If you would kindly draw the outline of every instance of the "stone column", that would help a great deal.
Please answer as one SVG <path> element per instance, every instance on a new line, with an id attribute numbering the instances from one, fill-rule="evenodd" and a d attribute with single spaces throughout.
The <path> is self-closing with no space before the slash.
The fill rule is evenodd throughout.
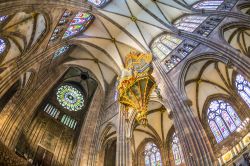
<path id="1" fill-rule="evenodd" d="M 172 110 L 174 126 L 177 134 L 180 140 L 185 160 L 185 164 L 191 166 L 212 166 L 216 165 L 215 160 L 212 149 L 210 143 L 202 126 L 199 120 L 194 115 L 192 111 L 182 98 L 182 96 L 174 86 L 164 70 L 164 69 L 159 62 L 155 61 L 154 64 L 154 68 L 157 82 L 160 82 L 159 87 L 161 90 L 163 98 L 163 102 L 169 105 Z"/>
<path id="2" fill-rule="evenodd" d="M 100 110 L 102 109 L 103 102 L 104 96 L 103 92 L 100 86 L 98 86 L 92 100 L 87 113 L 85 122 L 84 123 L 81 130 L 80 135 L 78 139 L 77 147 L 75 156 L 75 160 L 73 165 L 78 166 L 78 165 L 83 166 L 91 165 L 91 159 L 90 155 L 94 153 L 91 153 L 91 152 L 95 145 L 95 142 L 93 142 L 96 128 L 97 126 L 97 122 Z"/>
<path id="3" fill-rule="evenodd" d="M 132 166 L 132 160 L 131 143 L 131 138 L 130 129 L 132 125 L 131 121 L 127 120 L 123 114 L 122 109 L 125 109 L 124 106 L 120 105 L 118 117 L 118 133 L 117 144 L 116 161 L 116 165 L 119 166 Z"/>

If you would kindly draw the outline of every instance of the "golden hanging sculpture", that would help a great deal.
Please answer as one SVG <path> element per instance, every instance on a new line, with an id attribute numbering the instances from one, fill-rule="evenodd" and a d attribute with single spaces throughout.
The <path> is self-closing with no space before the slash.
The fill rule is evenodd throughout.
<path id="1" fill-rule="evenodd" d="M 152 91 L 155 87 L 155 81 L 151 74 L 152 74 L 152 66 L 151 64 L 152 60 L 152 56 L 151 54 L 147 54 L 135 52 L 132 52 L 126 56 L 125 63 L 125 68 L 122 73 L 121 77 L 119 79 L 118 92 L 119 90 L 119 102 L 123 104 L 127 107 L 131 107 L 137 112 L 136 119 L 139 123 L 143 125 L 147 125 L 147 109 L 149 97 Z"/>

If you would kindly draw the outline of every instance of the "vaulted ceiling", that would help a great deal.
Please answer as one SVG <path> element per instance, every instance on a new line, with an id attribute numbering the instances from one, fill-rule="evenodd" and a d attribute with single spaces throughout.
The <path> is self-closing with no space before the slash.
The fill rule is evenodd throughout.
<path id="1" fill-rule="evenodd" d="M 73 43 L 77 43 L 77 45 L 81 45 L 81 49 L 85 51 L 78 51 L 78 58 L 72 54 L 76 60 L 81 60 L 81 62 L 77 61 L 73 62 L 79 64 L 80 63 L 90 67 L 90 70 L 97 75 L 97 76 L 104 86 L 105 82 L 110 83 L 114 76 L 119 75 L 125 64 L 125 57 L 130 51 L 135 50 L 146 52 L 150 52 L 150 44 L 156 36 L 164 32 L 173 32 L 177 30 L 172 24 L 179 17 L 186 13 L 191 13 L 191 5 L 198 1 L 196 0 L 183 1 L 171 0 L 166 1 L 162 0 L 153 1 L 149 0 L 113 0 L 102 8 L 93 8 L 92 12 L 95 16 L 95 20 L 93 23 L 85 32 L 73 39 Z"/>
<path id="2" fill-rule="evenodd" d="M 106 85 L 111 83 L 114 78 L 120 74 L 125 65 L 125 57 L 130 51 L 135 50 L 146 52 L 150 52 L 150 45 L 153 39 L 163 32 L 170 33 L 177 33 L 177 28 L 173 26 L 174 21 L 185 14 L 193 14 L 192 5 L 198 1 L 198 0 L 117 0 L 112 0 L 105 6 L 101 8 L 92 7 L 91 13 L 96 17 L 94 21 L 87 30 L 66 42 L 78 46 L 67 56 L 71 58 L 63 64 L 81 66 L 89 70 L 94 74 L 104 90 Z M 1 66 L 7 66 L 14 59 L 35 48 L 40 45 L 44 46 L 45 42 L 41 43 L 46 34 L 49 38 L 56 27 L 58 20 L 65 10 L 61 10 L 61 5 L 59 9 L 55 8 L 50 14 L 51 18 L 42 14 L 33 12 L 29 13 L 22 12 L 11 14 L 6 24 L 0 25 L 4 34 L 4 37 L 8 39 L 10 49 L 1 61 Z M 52 57 L 47 61 L 53 65 Z M 52 45 L 48 44 L 46 50 L 50 49 Z M 42 62 L 40 68 L 44 68 Z M 50 22 L 52 19 L 57 21 Z M 67 24 L 63 26 L 69 26 Z M 63 43 L 65 40 L 61 40 Z"/>

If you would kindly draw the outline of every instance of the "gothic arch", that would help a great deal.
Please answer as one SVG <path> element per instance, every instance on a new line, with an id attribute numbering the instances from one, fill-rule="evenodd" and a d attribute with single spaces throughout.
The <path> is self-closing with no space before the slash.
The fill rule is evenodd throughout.
<path id="1" fill-rule="evenodd" d="M 186 70 L 185 75 L 182 75 L 181 81 L 185 81 L 180 85 L 181 90 L 184 90 L 185 97 L 192 102 L 191 107 L 194 111 L 195 116 L 198 116 L 201 121 L 202 112 L 204 105 L 205 101 L 208 96 L 216 94 L 222 94 L 232 96 L 234 100 L 238 100 L 241 104 L 241 108 L 246 109 L 246 105 L 236 92 L 233 84 L 234 84 L 233 76 L 234 70 L 230 65 L 230 63 L 225 63 L 219 59 L 209 58 L 208 57 L 204 58 L 196 59 L 188 65 L 186 65 Z M 211 73 L 215 76 L 212 78 L 208 78 Z M 206 91 L 203 91 L 205 87 Z"/>
<path id="2" fill-rule="evenodd" d="M 238 11 L 242 12 L 242 13 L 250 15 L 250 3 L 244 3 L 237 5 L 237 7 Z"/>
<path id="3" fill-rule="evenodd" d="M 116 133 L 117 129 L 116 129 L 115 125 L 110 122 L 107 124 L 103 127 L 102 127 L 101 131 L 102 130 L 100 135 L 97 137 L 99 138 L 98 141 L 99 141 L 98 145 L 98 149 L 101 150 L 101 148 L 105 145 L 107 141 L 116 135 Z"/>
<path id="4" fill-rule="evenodd" d="M 250 56 L 250 44 L 249 46 L 250 38 L 250 26 L 248 23 L 244 22 L 233 22 L 235 23 L 231 23 L 224 25 L 225 26 L 221 27 L 221 31 L 220 34 L 223 41 L 241 53 L 249 58 Z"/>
<path id="5" fill-rule="evenodd" d="M 40 149 L 42 148 L 51 153 L 55 157 L 51 161 L 52 166 L 58 163 L 65 165 L 69 163 L 73 158 L 73 154 L 75 154 L 79 151 L 78 147 L 79 142 L 84 141 L 82 137 L 82 132 L 92 132 L 90 131 L 86 131 L 86 126 L 90 126 L 89 121 L 94 121 L 93 117 L 89 117 L 89 114 L 96 114 L 100 110 L 91 110 L 94 98 L 96 98 L 96 93 L 98 90 L 98 82 L 93 82 L 94 78 L 89 78 L 93 76 L 90 71 L 87 79 L 83 79 L 81 74 L 85 74 L 87 70 L 80 67 L 75 66 L 70 68 L 60 77 L 49 91 L 43 97 L 36 101 L 40 101 L 39 106 L 36 107 L 31 114 L 32 119 L 30 119 L 25 123 L 26 128 L 31 128 L 27 131 L 22 128 L 22 132 L 20 134 L 19 141 L 16 146 L 17 151 L 22 153 L 26 152 L 30 158 L 34 159 L 34 162 L 38 162 L 39 160 Z M 65 107 L 60 100 L 59 95 L 58 95 L 60 87 L 67 86 L 65 85 L 75 88 L 71 90 L 73 90 L 82 96 L 82 100 L 84 100 L 84 105 L 80 106 L 78 110 Z M 46 139 L 48 139 L 51 138 L 51 145 L 46 144 Z M 36 131 L 40 131 L 38 135 L 33 136 L 32 133 Z M 66 91 L 60 91 L 63 93 Z M 63 153 L 64 150 L 67 153 Z M 59 157 L 63 155 L 63 158 Z"/>
<path id="6" fill-rule="evenodd" d="M 114 140 L 115 141 L 117 145 L 117 131 L 114 124 L 110 123 L 109 123 L 102 127 L 101 132 L 101 133 L 98 137 L 97 150 L 98 154 L 97 157 L 97 161 L 98 165 L 102 165 L 104 166 L 106 161 L 105 162 L 106 150 L 107 146 L 109 146 L 109 144 L 113 144 Z"/>
<path id="7" fill-rule="evenodd" d="M 211 145 L 216 157 L 218 158 L 221 157 L 221 154 L 224 154 L 231 149 L 240 141 L 241 141 L 242 136 L 235 130 L 234 132 L 230 133 L 230 135 L 222 140 L 222 142 L 217 143 L 215 137 L 212 132 L 209 126 L 208 121 L 208 117 L 207 112 L 211 101 L 220 100 L 221 100 L 229 104 L 234 110 L 239 117 L 241 121 L 244 121 L 246 116 L 243 109 L 243 111 L 242 112 L 240 103 L 236 101 L 231 97 L 227 95 L 217 94 L 213 95 L 212 95 L 207 98 L 203 108 L 202 114 L 202 118 L 201 122 L 205 130 L 209 140 L 210 140 Z M 247 131 L 243 131 L 242 134 L 243 135 L 247 134 Z"/>
<path id="8" fill-rule="evenodd" d="M 1 13 L 3 12 L 4 14 L 9 12 L 10 11 L 17 11 L 29 10 L 34 11 L 32 10 L 47 9 L 43 7 L 46 5 L 49 7 L 54 8 L 65 8 L 65 6 L 66 6 L 71 9 L 78 10 L 90 10 L 91 5 L 84 3 L 84 6 L 82 2 L 76 1 L 72 1 L 66 4 L 64 0 L 52 0 L 48 2 L 43 2 L 37 3 L 37 1 L 35 0 L 22 0 L 24 1 L 18 0 L 20 1 L 7 1 L 3 3 L 0 4 L 2 11 L 1 9 Z"/>
<path id="9" fill-rule="evenodd" d="M 147 126 L 144 127 L 140 125 L 136 122 L 133 126 L 132 135 L 132 144 L 133 150 L 132 148 L 134 162 L 135 165 L 142 166 L 145 162 L 145 160 L 141 154 L 143 153 L 146 144 L 151 141 L 152 142 L 157 146 L 160 151 L 162 164 L 163 166 L 167 166 L 166 165 L 169 159 L 167 153 L 168 153 L 167 144 L 168 140 L 169 132 L 172 128 L 173 124 L 173 121 L 170 116 L 170 113 L 168 112 L 169 108 L 166 107 L 159 102 L 157 101 L 150 100 L 149 105 L 149 111 L 147 116 L 148 122 Z"/>
<path id="10" fill-rule="evenodd" d="M 135 153 L 135 157 L 134 159 L 136 160 L 135 163 L 136 166 L 145 166 L 145 153 L 144 155 L 145 148 L 148 143 L 153 143 L 159 150 L 161 156 L 161 160 L 163 163 L 163 154 L 164 154 L 162 145 L 159 145 L 154 139 L 150 138 L 145 138 L 140 144 L 137 149 Z M 161 164 L 164 165 L 164 163 Z"/>
<path id="11" fill-rule="evenodd" d="M 170 166 L 175 166 L 175 161 L 172 149 L 172 138 L 175 132 L 175 129 L 173 124 L 169 131 L 167 135 L 167 138 L 165 144 L 166 144 L 167 154 L 168 159 L 167 164 Z"/>
<path id="12" fill-rule="evenodd" d="M 47 35 L 50 29 L 50 25 L 51 20 L 49 15 L 44 11 L 40 11 L 40 10 L 33 13 L 32 14 L 29 10 L 25 10 L 15 13 L 10 13 L 6 21 L 2 23 L 1 28 L 3 29 L 1 33 L 1 35 L 5 37 L 8 41 L 10 49 L 8 49 L 8 51 L 5 56 L 3 56 L 2 62 L 7 63 L 18 56 L 27 55 L 31 52 L 35 51 L 43 41 Z M 13 49 L 15 50 L 17 51 L 13 51 Z"/>
<path id="13" fill-rule="evenodd" d="M 228 59 L 222 56 L 218 53 L 213 52 L 209 52 L 205 54 L 204 53 L 198 54 L 195 56 L 187 59 L 187 61 L 186 61 L 181 69 L 179 76 L 178 83 L 178 88 L 182 93 L 185 98 L 187 98 L 187 94 L 185 92 L 185 78 L 188 71 L 192 64 L 193 64 L 200 61 L 205 60 L 211 60 L 220 61 L 226 64 L 231 62 Z"/>

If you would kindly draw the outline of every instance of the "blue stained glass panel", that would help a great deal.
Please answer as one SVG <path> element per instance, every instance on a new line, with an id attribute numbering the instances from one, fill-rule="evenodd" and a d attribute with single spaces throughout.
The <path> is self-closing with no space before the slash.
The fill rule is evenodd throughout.
<path id="1" fill-rule="evenodd" d="M 2 39 L 0 37 L 0 54 L 2 54 L 6 49 L 6 42 Z"/>
<path id="2" fill-rule="evenodd" d="M 179 165 L 183 163 L 184 163 L 184 159 L 181 147 L 179 140 L 179 139 L 176 134 L 175 132 L 172 137 L 172 150 L 175 162 L 175 165 Z"/>
<path id="3" fill-rule="evenodd" d="M 217 116 L 216 115 L 215 121 L 219 128 L 224 138 L 228 137 L 230 133 L 229 132 L 224 122 L 221 117 Z"/>
<path id="4" fill-rule="evenodd" d="M 210 103 L 207 114 L 208 118 L 208 122 L 211 130 L 212 130 L 214 136 L 215 136 L 217 143 L 221 142 L 221 141 L 227 137 L 233 132 L 241 125 L 241 121 L 237 114 L 231 105 L 223 100 L 214 100 L 210 102 Z"/>
<path id="5" fill-rule="evenodd" d="M 145 146 L 144 152 L 145 158 L 145 165 L 148 166 L 162 166 L 162 163 L 159 149 L 158 148 L 154 143 L 150 142 L 148 142 Z"/>
<path id="6" fill-rule="evenodd" d="M 241 125 L 241 121 L 237 114 L 236 113 L 231 106 L 228 106 L 227 109 L 227 111 L 235 124 L 237 127 Z"/>
<path id="7" fill-rule="evenodd" d="M 222 111 L 222 116 L 226 123 L 231 132 L 235 131 L 236 129 L 236 127 L 234 123 L 231 118 L 226 111 Z"/>
<path id="8" fill-rule="evenodd" d="M 0 23 L 4 22 L 8 17 L 9 16 L 0 16 Z"/>
<path id="9" fill-rule="evenodd" d="M 53 55 L 53 59 L 54 59 L 61 56 L 67 52 L 69 50 L 70 46 L 66 46 L 59 48 Z"/>
<path id="10" fill-rule="evenodd" d="M 238 74 L 236 77 L 235 84 L 238 91 L 238 92 L 242 98 L 247 104 L 250 108 L 250 82 L 247 81 L 242 75 Z"/>
<path id="11" fill-rule="evenodd" d="M 209 125 L 211 130 L 212 130 L 213 133 L 216 139 L 216 140 L 218 143 L 222 141 L 223 139 L 223 138 L 215 122 L 214 121 L 210 121 Z"/>

